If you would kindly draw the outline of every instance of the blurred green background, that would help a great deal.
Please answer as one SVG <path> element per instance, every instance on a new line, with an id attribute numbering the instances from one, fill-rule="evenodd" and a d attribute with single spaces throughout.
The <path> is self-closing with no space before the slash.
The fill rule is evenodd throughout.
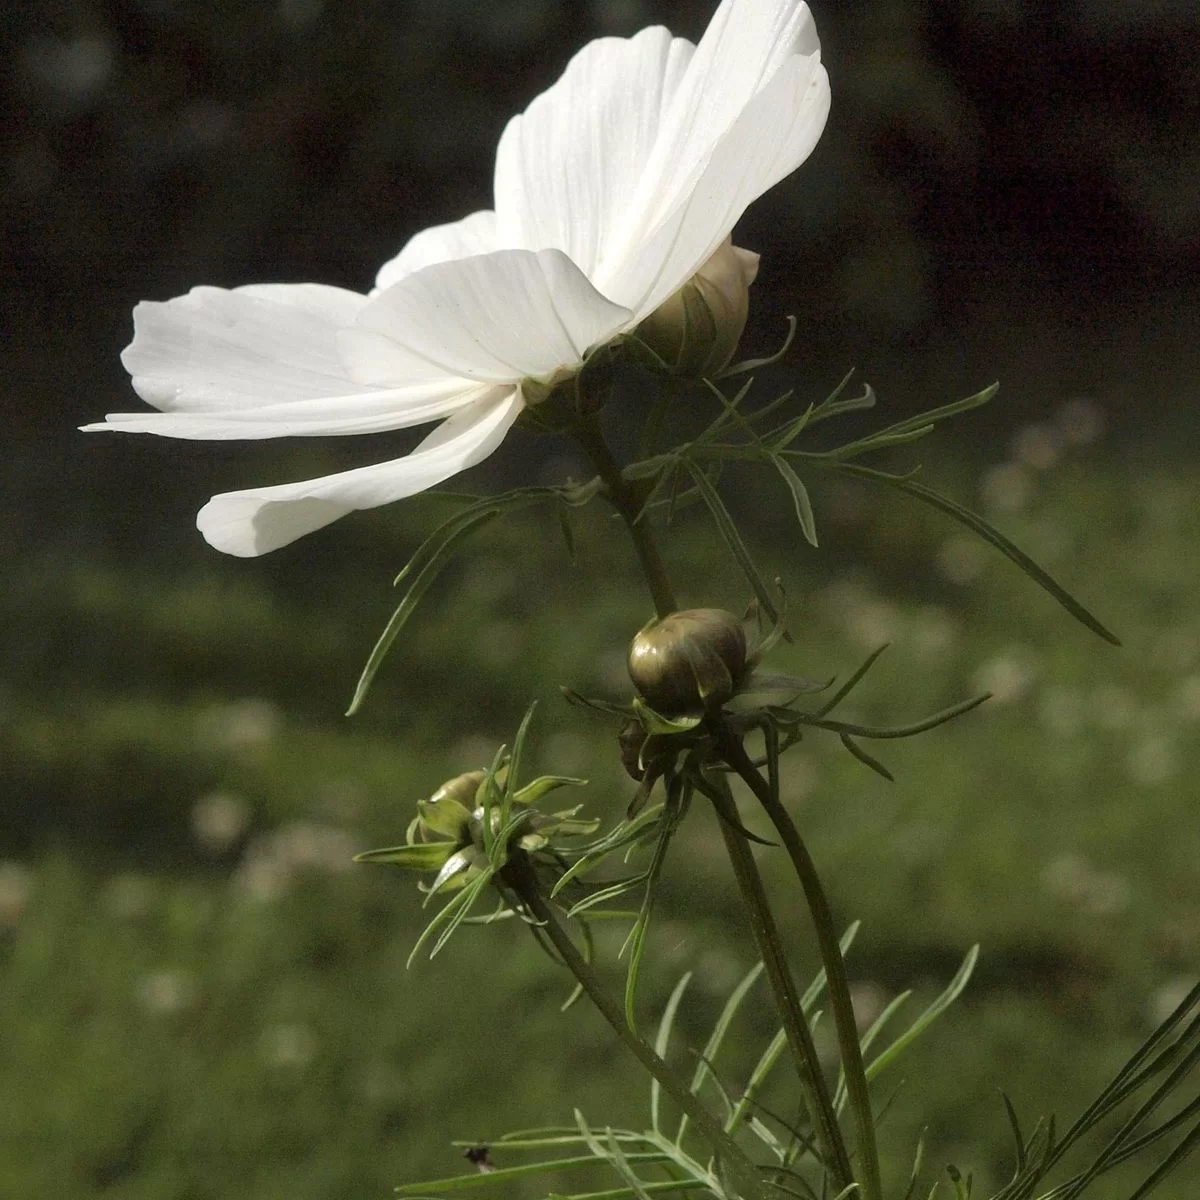
<path id="1" fill-rule="evenodd" d="M 619 695 L 624 641 L 648 614 L 625 543 L 598 511 L 583 518 L 573 567 L 552 521 L 521 515 L 449 571 L 392 655 L 362 716 L 339 715 L 393 600 L 388 581 L 445 506 L 432 497 L 347 519 L 264 560 L 222 559 L 194 533 L 194 512 L 212 492 L 386 459 L 410 441 L 199 444 L 77 435 L 73 427 L 132 401 L 119 361 L 133 303 L 211 284 L 314 279 L 361 289 L 413 231 L 488 204 L 491 153 L 504 121 L 551 81 L 583 40 L 660 21 L 696 38 L 712 10 L 702 1 L 369 0 L 28 0 L 5 13 L 0 270 L 6 416 L 0 560 L 0 1194 L 30 1200 L 328 1200 L 388 1195 L 394 1183 L 463 1166 L 450 1140 L 552 1121 L 645 1119 L 641 1082 L 588 1011 L 557 1012 L 568 985 L 516 927 L 466 932 L 434 963 L 403 969 L 422 916 L 407 878 L 348 863 L 356 850 L 400 839 L 415 798 L 489 758 L 538 695 L 537 765 L 590 775 L 589 810 L 615 817 L 631 795 L 605 725 L 558 702 L 556 685 Z M 793 312 L 801 333 L 778 383 L 816 401 L 852 366 L 878 390 L 883 421 L 1002 382 L 1000 399 L 923 446 L 927 480 L 981 510 L 1065 582 L 1125 639 L 1120 651 L 1096 641 L 1010 567 L 934 515 L 820 476 L 811 481 L 823 548 L 805 546 L 780 488 L 730 476 L 730 498 L 794 600 L 796 641 L 779 662 L 810 675 L 848 672 L 880 641 L 894 645 L 855 700 L 860 717 L 898 722 L 989 687 L 997 699 L 961 722 L 884 753 L 899 780 L 890 786 L 817 737 L 793 752 L 788 797 L 828 881 L 839 920 L 864 920 L 851 968 L 864 1020 L 906 986 L 932 995 L 976 939 L 984 955 L 969 994 L 905 1061 L 883 1139 L 890 1180 L 899 1186 L 924 1125 L 932 1170 L 951 1160 L 994 1185 L 1009 1168 L 999 1087 L 1025 1115 L 1073 1115 L 1198 975 L 1200 644 L 1196 409 L 1200 335 L 1200 20 L 1192 0 L 844 0 L 815 8 L 835 95 L 831 124 L 809 164 L 753 207 L 737 241 L 764 254 L 747 347 L 770 349 Z M 750 960 L 711 818 L 696 810 L 672 853 L 646 1010 L 656 1010 L 683 969 L 698 971 L 682 1024 L 695 1041 Z M 741 605 L 744 589 L 702 521 L 683 521 L 668 554 L 685 602 Z M 583 470 L 570 445 L 517 433 L 468 483 L 479 491 Z M 802 976 L 817 965 L 799 906 L 782 900 Z M 751 1055 L 771 1033 L 765 1005 L 748 1014 L 741 1047 Z M 1200 1187 L 1194 1166 L 1160 1194 L 1190 1200 Z M 782 898 L 793 885 L 768 852 L 761 863 Z M 1123 1197 L 1131 1176 L 1093 1193 Z"/>

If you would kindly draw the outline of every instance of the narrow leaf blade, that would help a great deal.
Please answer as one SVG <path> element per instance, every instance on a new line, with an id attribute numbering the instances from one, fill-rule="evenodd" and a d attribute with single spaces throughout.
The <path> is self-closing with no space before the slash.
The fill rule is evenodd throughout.
<path id="1" fill-rule="evenodd" d="M 790 491 L 801 530 L 807 542 L 814 548 L 819 546 L 812 505 L 806 486 L 785 458 L 773 453 L 771 460 Z"/>
<path id="2" fill-rule="evenodd" d="M 985 540 L 1016 565 L 1083 625 L 1114 646 L 1121 646 L 1121 641 L 1109 629 L 1031 558 L 983 518 L 955 501 L 911 479 L 901 478 L 853 464 L 842 463 L 838 468 L 853 474 L 883 482 L 945 513 Z"/>

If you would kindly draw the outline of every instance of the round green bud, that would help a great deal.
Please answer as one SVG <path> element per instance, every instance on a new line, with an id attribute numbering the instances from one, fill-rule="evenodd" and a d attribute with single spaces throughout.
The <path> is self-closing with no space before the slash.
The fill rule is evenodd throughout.
<path id="1" fill-rule="evenodd" d="M 628 655 L 628 670 L 634 686 L 650 708 L 666 717 L 716 710 L 733 696 L 747 671 L 747 646 L 742 620 L 726 610 L 707 608 L 680 611 L 649 623 L 633 638 Z"/>

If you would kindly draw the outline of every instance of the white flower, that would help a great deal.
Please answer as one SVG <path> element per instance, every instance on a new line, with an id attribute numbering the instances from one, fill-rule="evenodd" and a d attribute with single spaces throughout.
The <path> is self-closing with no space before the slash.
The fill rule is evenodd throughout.
<path id="1" fill-rule="evenodd" d="M 161 411 L 114 415 L 85 427 L 195 439 L 229 439 L 378 432 L 442 421 L 407 457 L 312 480 L 218 495 L 201 509 L 196 524 L 213 547 L 243 557 L 271 551 L 348 513 L 416 494 L 479 462 L 497 447 L 524 407 L 523 382 L 553 383 L 577 371 L 590 350 L 632 330 L 704 267 L 752 201 L 805 161 L 823 128 L 831 101 L 811 13 L 799 0 L 723 0 L 698 46 L 654 26 L 629 39 L 598 38 L 577 54 L 558 81 L 508 124 L 498 145 L 493 209 L 420 232 L 380 271 L 370 296 L 318 284 L 201 287 L 165 303 L 144 302 L 135 309 L 135 337 L 122 356 L 139 396 Z"/>

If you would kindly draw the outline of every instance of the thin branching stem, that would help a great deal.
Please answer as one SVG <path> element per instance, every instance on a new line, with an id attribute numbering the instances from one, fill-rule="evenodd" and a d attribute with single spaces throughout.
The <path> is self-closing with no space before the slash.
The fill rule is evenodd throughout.
<path id="1" fill-rule="evenodd" d="M 829 993 L 850 1104 L 856 1127 L 864 1200 L 881 1200 L 882 1190 L 874 1123 L 866 1075 L 849 990 L 847 974 L 829 904 L 815 865 L 788 812 L 767 781 L 754 766 L 740 738 L 717 720 L 717 751 L 751 789 L 763 807 L 783 842 L 802 886 L 815 929 L 822 961 L 826 970 Z"/>
<path id="2" fill-rule="evenodd" d="M 720 1161 L 727 1177 L 744 1200 L 777 1200 L 777 1193 L 719 1122 L 679 1076 L 646 1042 L 627 1025 L 623 1007 L 606 989 L 542 894 L 533 867 L 524 855 L 515 855 L 503 869 L 504 882 L 518 897 L 557 951 L 586 994 L 619 1038 L 686 1115 Z"/>
<path id="3" fill-rule="evenodd" d="M 748 920 L 787 1038 L 820 1154 L 838 1192 L 854 1180 L 849 1157 L 814 1043 L 787 960 L 787 956 L 758 868 L 746 839 L 739 831 L 741 821 L 724 775 L 706 780 L 703 789 L 717 811 L 726 848 L 745 906 Z"/>
<path id="4" fill-rule="evenodd" d="M 791 836 L 790 841 L 781 827 L 797 870 L 817 929 L 820 952 L 826 967 L 851 1105 L 857 1123 L 860 1155 L 862 1159 L 862 1200 L 883 1200 L 874 1130 L 861 1054 L 850 1005 L 845 969 L 824 891 L 812 862 L 785 810 L 778 806 Z M 677 608 L 666 570 L 638 497 L 624 477 L 607 444 L 597 421 L 591 417 L 578 435 L 605 486 L 608 497 L 627 526 L 660 618 Z M 771 790 L 745 754 L 740 738 L 726 729 L 725 740 L 737 747 L 740 757 L 725 759 L 739 775 L 744 769 L 769 797 Z M 829 1156 L 830 1173 L 843 1174 L 840 1161 L 847 1157 L 843 1142 L 840 1156 L 835 1149 Z M 627 1030 L 618 1011 L 615 1027 L 623 1037 Z M 749 853 L 745 840 L 735 832 L 736 846 Z M 844 1172 L 846 1179 L 841 1191 L 853 1181 L 848 1166 Z M 761 909 L 770 917 L 769 906 L 764 894 Z M 778 813 L 767 810 L 779 828 Z M 813 1126 L 820 1131 L 823 1122 L 817 1118 Z M 825 1134 L 832 1139 L 832 1130 L 826 1129 Z"/>
<path id="5" fill-rule="evenodd" d="M 658 615 L 661 619 L 676 611 L 677 605 L 670 581 L 651 529 L 648 515 L 643 512 L 644 500 L 623 476 L 620 468 L 613 456 L 596 418 L 592 415 L 580 428 L 577 435 L 604 485 L 607 498 L 620 516 L 628 530 Z"/>

